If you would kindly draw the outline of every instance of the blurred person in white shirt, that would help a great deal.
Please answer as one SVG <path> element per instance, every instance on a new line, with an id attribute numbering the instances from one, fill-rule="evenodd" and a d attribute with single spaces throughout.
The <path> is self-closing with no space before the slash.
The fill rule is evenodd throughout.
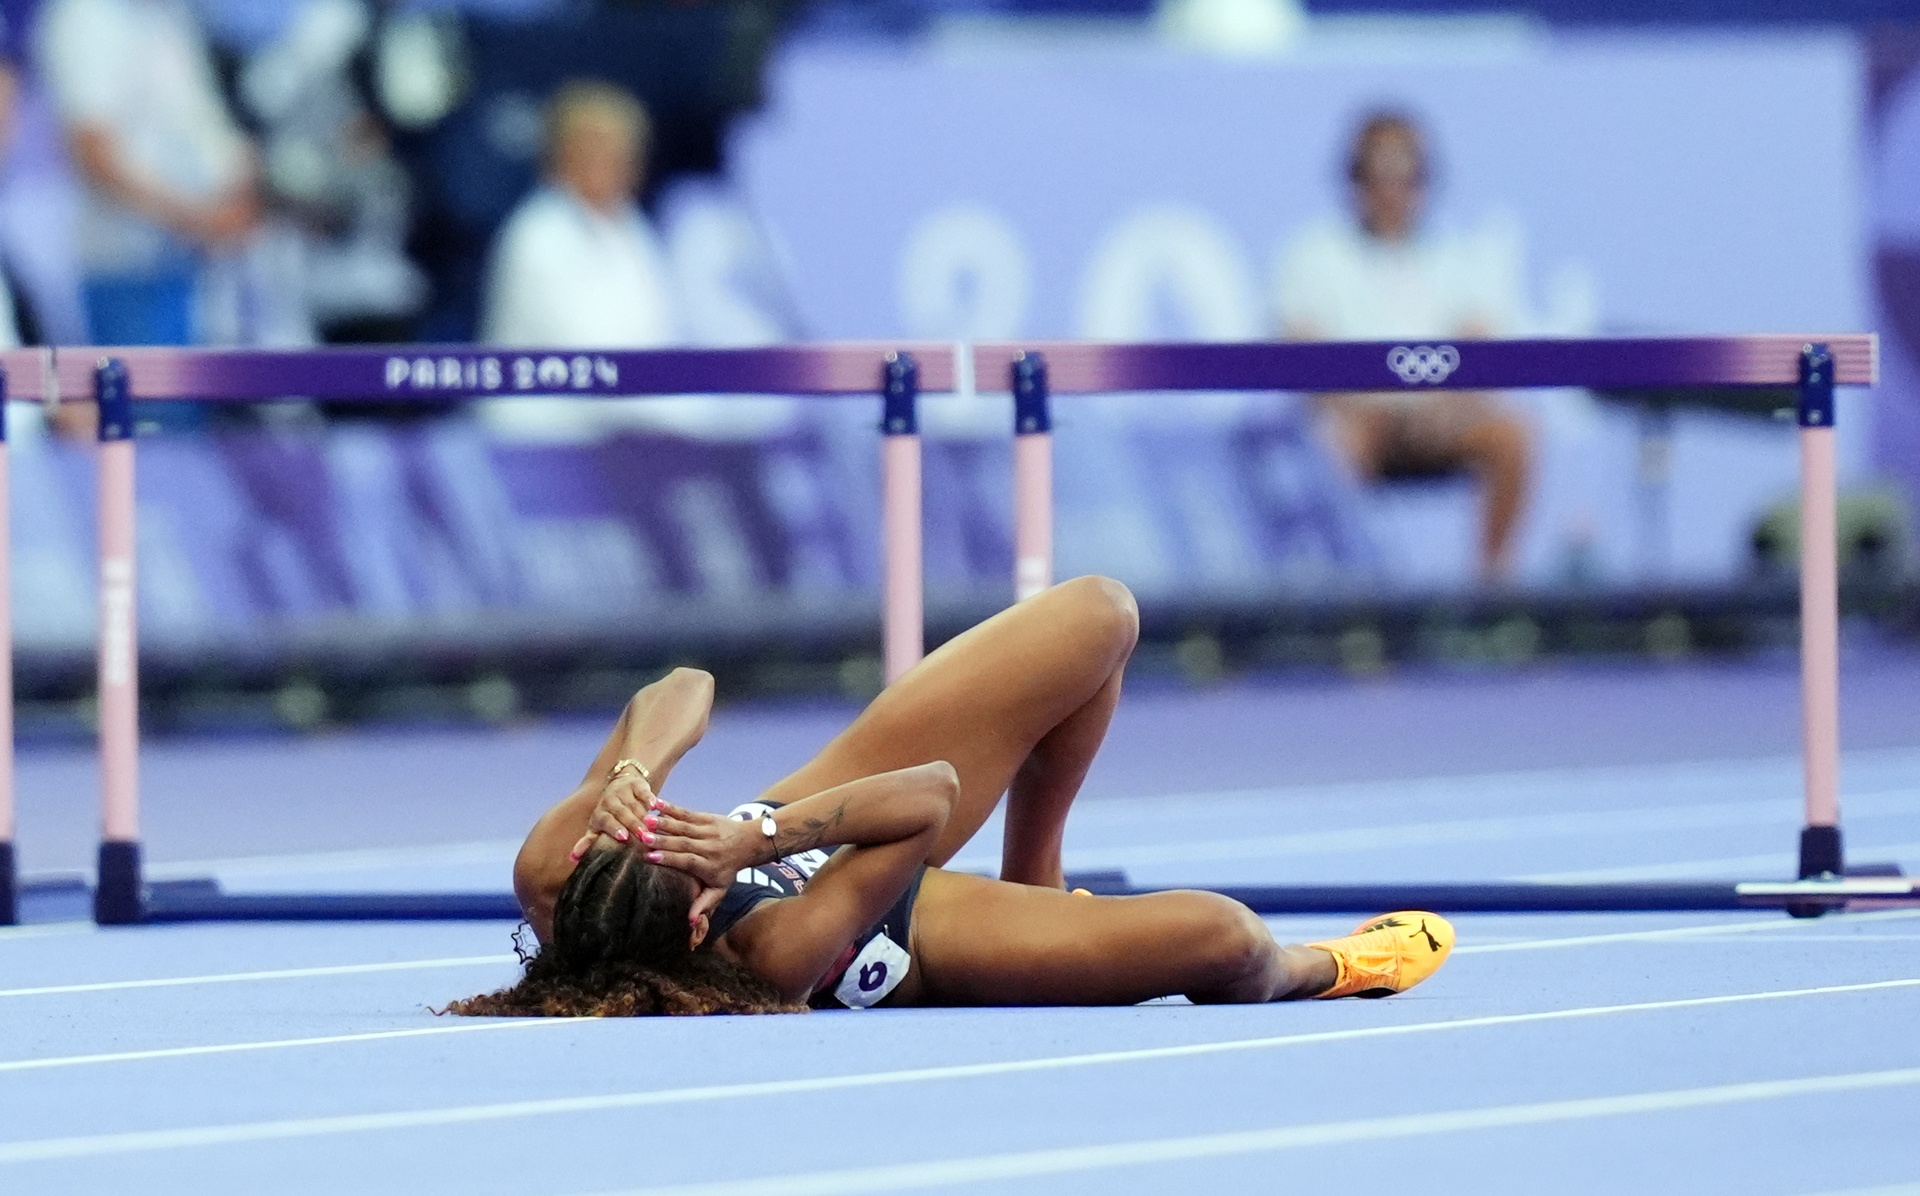
<path id="1" fill-rule="evenodd" d="M 1410 116 L 1383 111 L 1366 118 L 1353 139 L 1348 165 L 1353 218 L 1316 224 L 1290 244 L 1282 259 L 1277 290 L 1282 335 L 1291 339 L 1404 341 L 1412 345 L 1508 335 L 1515 326 L 1518 303 L 1495 270 L 1478 261 L 1467 241 L 1428 234 L 1421 228 L 1429 171 L 1425 136 Z M 1501 581 L 1510 566 L 1514 535 L 1531 486 L 1532 437 L 1526 422 L 1490 395 L 1464 392 L 1405 391 L 1322 396 L 1331 437 L 1362 479 L 1372 481 L 1472 472 L 1483 487 L 1478 571 L 1483 581 Z"/>
<path id="2" fill-rule="evenodd" d="M 218 86 L 204 35 L 183 0 L 48 0 L 36 30 L 37 57 L 67 135 L 70 154 L 89 191 L 79 236 L 89 318 L 96 339 L 140 343 L 218 342 L 299 343 L 311 339 L 298 307 L 296 282 L 283 278 L 264 230 L 254 146 L 234 122 Z"/>
<path id="3" fill-rule="evenodd" d="M 576 81 L 563 86 L 549 104 L 543 184 L 519 205 L 503 227 L 493 247 L 482 320 L 482 339 L 493 344 L 531 347 L 637 349 L 666 347 L 685 342 L 673 274 L 663 245 L 635 201 L 642 179 L 651 125 L 644 109 L 629 93 L 604 82 Z M 481 405 L 483 418 L 499 432 L 528 439 L 586 439 L 620 427 L 654 427 L 696 432 L 724 413 L 715 399 L 577 400 L 531 398 L 491 400 Z"/>

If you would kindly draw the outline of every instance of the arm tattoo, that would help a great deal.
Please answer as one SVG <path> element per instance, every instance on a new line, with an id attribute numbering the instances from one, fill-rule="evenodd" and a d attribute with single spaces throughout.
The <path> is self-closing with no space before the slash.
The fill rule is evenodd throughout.
<path id="1" fill-rule="evenodd" d="M 809 817 L 792 826 L 777 826 L 776 850 L 778 859 L 821 846 L 839 842 L 831 836 L 843 823 L 850 798 L 843 797 L 837 807 L 825 817 Z"/>

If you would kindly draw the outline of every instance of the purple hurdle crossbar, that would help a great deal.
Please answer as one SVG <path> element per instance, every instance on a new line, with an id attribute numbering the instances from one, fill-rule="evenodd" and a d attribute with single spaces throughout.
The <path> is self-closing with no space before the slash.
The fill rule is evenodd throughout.
<path id="1" fill-rule="evenodd" d="M 1017 405 L 1038 406 L 1037 430 L 1044 431 L 1046 393 L 1221 390 L 1362 391 L 1452 389 L 1490 390 L 1572 385 L 1613 388 L 1797 384 L 1802 483 L 1801 637 L 1806 812 L 1800 847 L 1799 880 L 1791 882 L 1576 885 L 1533 884 L 1284 886 L 1234 889 L 1232 895 L 1262 913 L 1374 912 L 1397 907 L 1442 911 L 1685 910 L 1769 906 L 1808 916 L 1855 901 L 1894 901 L 1920 898 L 1916 884 L 1875 865 L 1847 876 L 1838 818 L 1838 592 L 1833 425 L 1834 385 L 1871 385 L 1876 379 L 1876 340 L 1870 335 L 1493 341 L 1441 344 L 1362 342 L 1299 344 L 1100 344 L 1081 342 L 978 345 L 975 368 L 983 378 L 1008 369 Z M 1015 511 L 1016 543 L 1039 542 L 1032 530 L 1050 528 L 1053 504 L 1046 473 L 1016 448 Z M 1133 892 L 1122 877 L 1110 877 L 1097 891 Z M 1017 568 L 1016 592 L 1025 597 L 1025 568 Z M 1028 431 L 1026 415 L 1016 415 L 1016 432 Z"/>
<path id="2" fill-rule="evenodd" d="M 1898 876 L 1845 876 L 1838 825 L 1837 594 L 1832 433 L 1833 385 L 1870 385 L 1876 377 L 1874 337 L 1762 337 L 1501 341 L 1460 344 L 988 344 L 973 349 L 973 375 L 1007 377 L 1016 399 L 1016 596 L 1051 579 L 1050 393 L 1214 389 L 1355 390 L 1492 389 L 1576 385 L 1613 388 L 1799 384 L 1803 472 L 1802 648 L 1806 715 L 1807 807 L 1799 881 L 1614 885 L 1349 885 L 1224 890 L 1262 912 L 1364 912 L 1409 905 L 1441 910 L 1663 910 L 1773 907 L 1804 915 L 1858 901 L 1913 900 L 1914 883 Z M 132 611 L 132 426 L 114 415 L 137 399 L 263 400 L 290 394 L 333 399 L 441 401 L 510 394 L 872 393 L 877 375 L 886 398 L 882 465 L 886 510 L 888 677 L 918 659 L 919 611 L 918 458 L 913 403 L 919 389 L 948 390 L 961 370 L 947 347 L 822 345 L 757 349 L 581 353 L 408 347 L 288 353 L 146 349 L 68 351 L 54 357 L 55 385 L 93 386 L 103 402 L 101 466 L 103 848 L 96 911 L 102 921 L 163 920 L 518 917 L 511 894 L 224 895 L 209 881 L 142 887 L 137 852 L 137 653 Z M 1133 891 L 1115 874 L 1083 882 L 1100 891 Z"/>

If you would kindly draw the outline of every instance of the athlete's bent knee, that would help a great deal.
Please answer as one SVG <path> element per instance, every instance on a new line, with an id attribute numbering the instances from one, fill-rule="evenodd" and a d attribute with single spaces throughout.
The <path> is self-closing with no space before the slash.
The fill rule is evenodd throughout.
<path id="1" fill-rule="evenodd" d="M 1138 637 L 1139 617 L 1137 603 L 1130 589 L 1123 583 L 1113 578 L 1088 574 L 1063 584 L 1082 605 L 1085 615 L 1119 650 L 1130 652 Z"/>

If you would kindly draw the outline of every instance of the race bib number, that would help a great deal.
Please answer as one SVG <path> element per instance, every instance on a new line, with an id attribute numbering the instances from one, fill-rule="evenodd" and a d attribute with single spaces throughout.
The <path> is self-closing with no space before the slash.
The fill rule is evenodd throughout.
<path id="1" fill-rule="evenodd" d="M 834 991 L 835 998 L 851 1009 L 864 1009 L 872 1006 L 884 998 L 902 982 L 910 966 L 910 955 L 884 934 L 877 934 L 852 960 Z"/>

